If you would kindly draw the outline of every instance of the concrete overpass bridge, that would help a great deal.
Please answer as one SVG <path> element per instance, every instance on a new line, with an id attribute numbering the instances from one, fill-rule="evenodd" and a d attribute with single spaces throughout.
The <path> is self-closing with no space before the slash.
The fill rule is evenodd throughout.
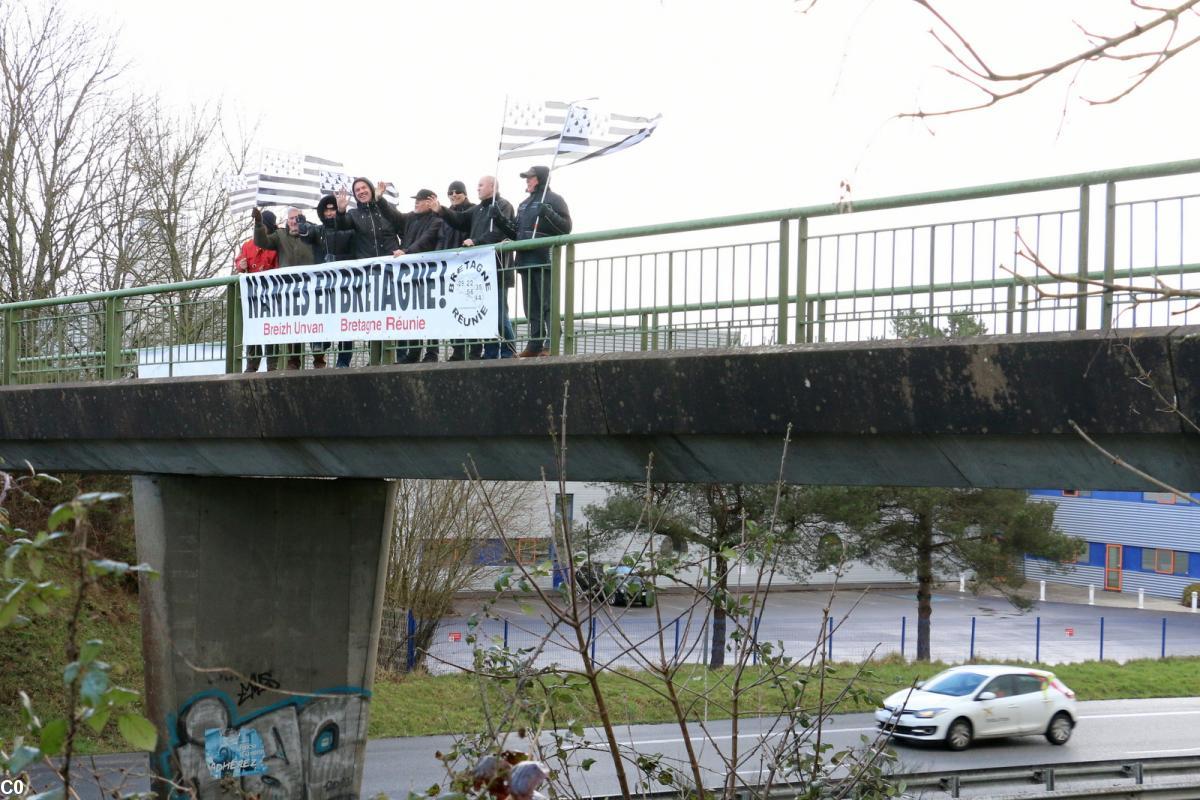
<path id="1" fill-rule="evenodd" d="M 799 483 L 1002 487 L 1149 488 L 1075 433 L 1074 421 L 1103 447 L 1181 489 L 1200 486 L 1200 440 L 1191 424 L 1200 409 L 1200 333 L 1184 296 L 1147 306 L 1112 287 L 1119 282 L 1162 279 L 1187 288 L 1200 268 L 1188 230 L 1196 214 L 1195 161 L 860 202 L 853 209 L 819 206 L 551 239 L 556 359 L 382 367 L 389 353 L 377 345 L 358 354 L 361 369 L 242 375 L 236 287 L 228 278 L 4 306 L 0 457 L 11 468 L 133 473 L 139 555 L 164 575 L 142 586 L 148 707 L 162 734 L 154 768 L 210 797 L 222 797 L 221 775 L 234 775 L 244 791 L 324 798 L 356 796 L 360 780 L 394 493 L 389 477 L 462 477 L 468 457 L 486 479 L 535 479 L 556 469 L 550 422 L 567 433 L 567 475 L 574 480 L 639 480 L 650 455 L 661 480 L 771 482 L 778 476 L 784 434 L 793 431 L 783 479 Z M 938 330 L 966 314 L 997 336 L 912 340 L 897 335 Z M 1017 242 L 1031 243 L 1053 271 L 1011 276 Z M 242 696 L 236 676 L 265 675 L 295 695 Z M 150 372 L 184 373 L 215 359 L 226 375 L 141 378 Z M 1080 297 L 1065 273 L 1109 285 L 1094 296 Z M 266 773 L 220 765 L 249 752 Z M 709 230 L 736 234 L 738 241 L 695 244 Z M 652 250 L 629 254 L 628 239 L 654 237 Z"/>

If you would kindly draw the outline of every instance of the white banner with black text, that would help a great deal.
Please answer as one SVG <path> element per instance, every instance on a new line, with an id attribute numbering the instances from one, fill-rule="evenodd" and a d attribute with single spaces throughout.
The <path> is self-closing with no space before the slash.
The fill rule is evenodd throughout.
<path id="1" fill-rule="evenodd" d="M 380 340 L 488 339 L 497 337 L 498 304 L 495 247 L 481 247 L 449 253 L 432 253 L 380 259 L 369 259 L 285 268 L 240 275 L 244 343 L 258 345 L 317 341 Z"/>

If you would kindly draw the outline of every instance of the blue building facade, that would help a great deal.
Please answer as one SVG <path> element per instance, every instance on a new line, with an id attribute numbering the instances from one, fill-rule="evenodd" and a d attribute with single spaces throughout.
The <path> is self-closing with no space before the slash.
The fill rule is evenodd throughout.
<path id="1" fill-rule="evenodd" d="M 1149 595 L 1180 599 L 1187 584 L 1200 582 L 1200 506 L 1182 501 L 1172 494 L 1161 492 L 1121 492 L 1066 490 L 1030 490 L 1031 500 L 1056 504 L 1055 523 L 1065 533 L 1085 541 L 1088 547 L 1077 561 L 1062 568 L 1044 560 L 1025 556 L 1026 579 L 1096 586 L 1107 591 L 1137 592 L 1141 588 Z"/>

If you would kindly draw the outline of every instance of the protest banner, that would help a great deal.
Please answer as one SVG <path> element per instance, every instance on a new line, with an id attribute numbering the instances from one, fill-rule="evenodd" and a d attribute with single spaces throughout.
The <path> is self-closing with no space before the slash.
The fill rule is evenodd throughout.
<path id="1" fill-rule="evenodd" d="M 495 247 L 482 247 L 454 252 L 420 254 L 395 258 L 367 259 L 279 269 L 240 275 L 243 343 L 255 345 L 334 340 L 394 340 L 487 339 L 497 337 L 498 304 Z"/>

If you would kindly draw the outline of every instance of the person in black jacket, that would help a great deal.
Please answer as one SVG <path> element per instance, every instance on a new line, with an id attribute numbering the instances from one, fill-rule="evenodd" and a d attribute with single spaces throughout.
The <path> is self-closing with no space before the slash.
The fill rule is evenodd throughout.
<path id="1" fill-rule="evenodd" d="M 436 202 L 436 193 L 428 189 L 420 189 L 412 198 L 414 202 L 414 212 L 401 215 L 404 230 L 400 248 L 395 255 L 417 254 L 436 250 L 442 235 L 443 224 L 439 216 L 433 213 L 433 207 Z M 430 341 L 424 347 L 424 357 L 422 358 L 423 344 L 421 340 L 402 340 L 397 343 L 397 360 L 402 363 L 433 362 L 438 361 L 438 349 L 436 340 Z"/>
<path id="2" fill-rule="evenodd" d="M 343 189 L 336 193 L 338 210 L 336 221 L 336 229 L 353 231 L 354 259 L 384 258 L 402 255 L 400 248 L 400 237 L 404 230 L 404 215 L 383 197 L 388 183 L 380 182 L 373 188 L 370 180 L 359 176 L 352 183 L 351 190 L 358 206 L 349 210 L 349 196 Z M 389 343 L 384 341 L 385 363 L 390 363 L 391 356 L 387 355 Z"/>
<path id="3" fill-rule="evenodd" d="M 340 230 L 353 230 L 354 259 L 375 258 L 399 255 L 400 237 L 404 230 L 404 215 L 383 197 L 387 184 L 381 181 L 374 189 L 368 179 L 359 176 L 352 182 L 352 192 L 357 203 L 356 208 L 348 209 L 349 196 L 343 189 L 336 194 L 338 212 L 336 218 L 336 228 Z"/>
<path id="4" fill-rule="evenodd" d="M 468 247 L 498 243 L 508 237 L 492 218 L 493 205 L 510 228 L 515 223 L 512 205 L 506 200 L 496 196 L 496 182 L 494 176 L 484 176 L 479 179 L 478 188 L 479 203 L 464 212 L 451 207 L 442 207 L 435 202 L 434 210 L 448 226 L 465 235 L 461 245 Z M 498 328 L 497 340 L 483 345 L 481 356 L 485 359 L 507 358 L 515 355 L 507 309 L 507 290 L 513 286 L 514 281 L 511 266 L 511 254 L 497 254 Z"/>
<path id="5" fill-rule="evenodd" d="M 354 242 L 355 232 L 351 230 L 339 230 L 336 225 L 338 210 L 336 197 L 331 194 L 322 197 L 316 207 L 317 217 L 321 224 L 311 224 L 303 237 L 311 245 L 317 263 L 329 263 L 352 259 L 354 255 Z M 354 341 L 343 341 L 338 343 L 338 352 L 335 366 L 339 368 L 350 367 L 354 345 Z M 329 343 L 312 343 L 314 367 L 325 367 L 325 356 L 324 351 L 328 349 Z"/>
<path id="6" fill-rule="evenodd" d="M 447 191 L 448 209 L 458 214 L 465 214 L 476 206 L 470 202 L 465 185 L 462 181 L 455 180 L 450 183 Z M 437 249 L 442 250 L 459 248 L 463 246 L 464 239 L 469 238 L 464 231 L 447 224 L 443 226 L 441 238 Z M 439 203 L 438 208 L 442 208 Z"/>
<path id="7" fill-rule="evenodd" d="M 520 174 L 526 181 L 528 196 L 518 207 L 515 225 L 506 221 L 495 211 L 492 216 L 498 226 L 514 240 L 522 240 L 568 234 L 572 229 L 572 222 L 566 202 L 560 195 L 548 189 L 549 167 L 535 166 Z M 530 327 L 530 340 L 519 357 L 532 357 L 548 355 L 550 313 L 551 309 L 551 268 L 549 248 L 517 251 L 515 261 L 518 274 L 522 277 L 524 303 Z"/>

